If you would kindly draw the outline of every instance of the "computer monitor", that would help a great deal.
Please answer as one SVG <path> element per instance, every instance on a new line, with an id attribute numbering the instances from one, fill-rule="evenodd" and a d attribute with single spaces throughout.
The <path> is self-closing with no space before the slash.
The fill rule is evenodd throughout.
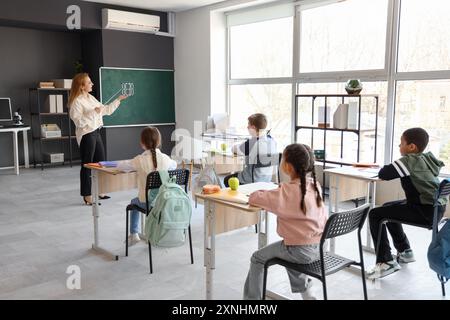
<path id="1" fill-rule="evenodd" d="M 12 121 L 12 115 L 10 98 L 0 98 L 0 121 Z"/>

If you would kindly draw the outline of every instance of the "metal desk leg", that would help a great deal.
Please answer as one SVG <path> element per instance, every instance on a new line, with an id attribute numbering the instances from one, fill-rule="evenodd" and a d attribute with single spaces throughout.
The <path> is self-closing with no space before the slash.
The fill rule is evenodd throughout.
<path id="1" fill-rule="evenodd" d="M 260 210 L 258 213 L 258 249 L 260 249 L 266 246 L 268 242 L 268 212 L 264 210 Z"/>
<path id="2" fill-rule="evenodd" d="M 331 175 L 329 180 L 330 182 L 330 187 L 329 206 L 329 215 L 330 217 L 333 212 L 338 212 L 339 210 L 339 199 L 338 194 L 339 176 L 335 174 L 335 184 L 332 188 L 331 183 Z M 330 246 L 330 250 L 328 250 L 332 253 L 335 253 L 336 248 L 335 239 L 336 238 L 333 238 L 329 240 Z M 334 202 L 334 211 L 333 209 L 333 201 Z"/>
<path id="3" fill-rule="evenodd" d="M 204 202 L 204 264 L 206 268 L 206 299 L 210 301 L 213 297 L 213 269 L 215 269 L 215 211 L 214 204 L 209 201 L 205 199 Z"/>
<path id="4" fill-rule="evenodd" d="M 93 201 L 92 208 L 94 228 L 94 242 L 92 245 L 93 250 L 94 250 L 110 257 L 114 260 L 119 260 L 119 256 L 114 254 L 108 250 L 104 249 L 99 246 L 99 232 L 98 228 L 99 210 L 99 201 L 98 178 L 98 172 L 95 170 L 91 170 L 92 174 L 92 195 Z"/>
<path id="5" fill-rule="evenodd" d="M 18 135 L 17 131 L 13 131 L 13 140 L 14 164 L 15 172 L 17 176 L 19 173 L 19 166 L 18 149 Z"/>
<path id="6" fill-rule="evenodd" d="M 375 205 L 376 197 L 376 182 L 371 180 L 368 184 L 368 191 L 366 199 L 366 203 L 370 203 L 370 209 L 375 208 L 376 204 Z M 363 246 L 363 249 L 368 252 L 375 253 L 375 249 L 372 246 L 372 242 L 370 228 L 369 219 L 367 216 L 366 229 L 366 244 L 367 245 Z"/>
<path id="7" fill-rule="evenodd" d="M 25 129 L 23 132 L 22 130 L 23 138 L 24 156 L 25 168 L 29 168 L 29 156 L 28 141 L 28 137 L 27 132 Z"/>

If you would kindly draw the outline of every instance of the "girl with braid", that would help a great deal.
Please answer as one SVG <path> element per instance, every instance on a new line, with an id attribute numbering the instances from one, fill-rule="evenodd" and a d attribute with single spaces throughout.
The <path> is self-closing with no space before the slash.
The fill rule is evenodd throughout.
<path id="1" fill-rule="evenodd" d="M 142 154 L 137 156 L 131 160 L 119 161 L 117 168 L 122 171 L 136 171 L 138 180 L 138 197 L 131 200 L 131 203 L 145 209 L 146 207 L 146 195 L 145 197 L 146 180 L 149 173 L 158 170 L 169 170 L 176 169 L 177 165 L 176 162 L 167 155 L 161 152 L 159 148 L 161 144 L 161 135 L 158 129 L 154 127 L 147 127 L 141 131 L 140 143 L 143 150 L 145 150 Z M 140 241 L 139 233 L 140 225 L 140 212 L 136 210 L 131 211 L 129 245 L 134 245 Z M 153 201 L 156 196 L 158 190 L 155 188 L 151 194 L 150 192 L 149 201 Z"/>
<path id="2" fill-rule="evenodd" d="M 267 191 L 256 191 L 250 195 L 249 204 L 262 208 L 273 213 L 277 216 L 277 232 L 283 240 L 271 244 L 253 253 L 249 272 L 244 287 L 244 299 L 262 299 L 263 270 L 264 262 L 275 257 L 301 264 L 308 264 L 319 259 L 319 245 L 321 236 L 327 220 L 327 214 L 323 202 L 321 188 L 316 179 L 314 167 L 314 155 L 310 147 L 302 144 L 291 144 L 284 149 L 280 169 L 290 177 L 290 183 L 281 183 L 278 189 Z M 307 276 L 296 271 L 287 269 L 291 287 L 292 293 L 301 293 L 304 300 L 315 299 L 311 292 L 312 282 Z"/>

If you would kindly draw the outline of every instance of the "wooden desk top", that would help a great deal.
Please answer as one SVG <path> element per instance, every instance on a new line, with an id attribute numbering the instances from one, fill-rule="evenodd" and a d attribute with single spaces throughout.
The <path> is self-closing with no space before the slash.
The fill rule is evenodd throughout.
<path id="1" fill-rule="evenodd" d="M 244 204 L 233 202 L 222 200 L 214 197 L 214 196 L 207 194 L 199 193 L 195 193 L 195 197 L 200 199 L 214 202 L 230 207 L 237 209 L 250 212 L 257 212 L 261 210 L 261 208 L 249 205 L 250 204 Z"/>
<path id="2" fill-rule="evenodd" d="M 92 170 L 96 170 L 101 172 L 113 175 L 122 174 L 135 173 L 135 171 L 125 172 L 112 167 L 100 167 L 96 165 L 86 164 L 85 163 L 84 167 Z"/>

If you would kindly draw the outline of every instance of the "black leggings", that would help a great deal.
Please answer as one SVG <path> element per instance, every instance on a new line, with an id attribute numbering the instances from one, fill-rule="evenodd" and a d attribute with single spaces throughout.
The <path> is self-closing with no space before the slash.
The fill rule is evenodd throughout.
<path id="1" fill-rule="evenodd" d="M 95 162 L 104 161 L 106 157 L 103 143 L 100 132 L 100 129 L 96 129 L 96 130 L 90 133 L 83 135 L 80 145 L 81 166 L 80 175 L 80 186 L 81 196 L 91 196 L 91 169 L 84 168 L 84 164 Z"/>

